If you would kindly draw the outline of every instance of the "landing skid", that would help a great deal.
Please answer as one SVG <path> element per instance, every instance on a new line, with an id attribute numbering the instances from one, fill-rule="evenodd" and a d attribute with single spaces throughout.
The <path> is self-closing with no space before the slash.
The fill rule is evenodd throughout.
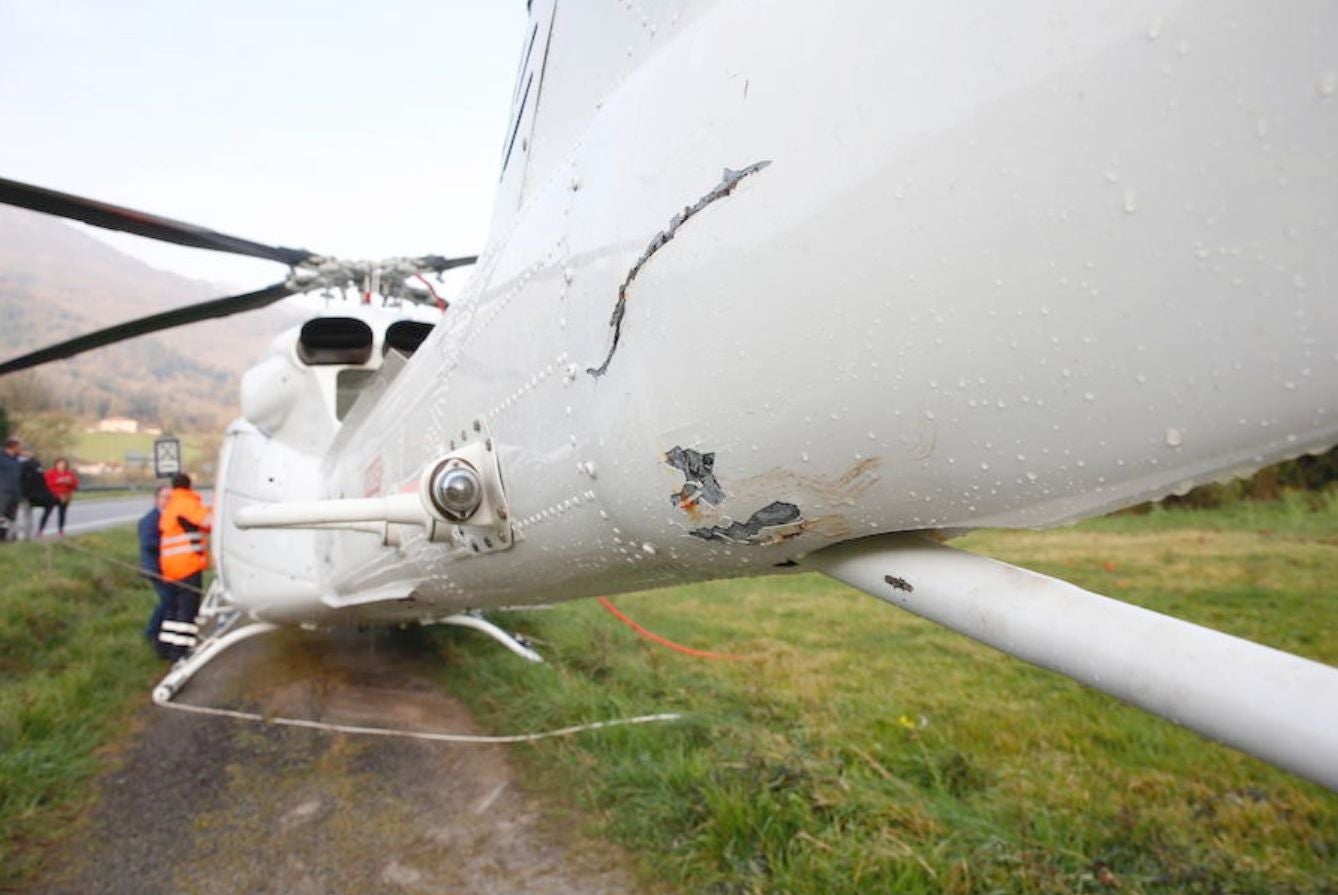
<path id="1" fill-rule="evenodd" d="M 200 617 L 206 620 L 218 617 L 221 625 L 225 622 L 230 625 L 229 615 L 238 611 L 228 604 L 225 596 L 225 592 L 220 580 L 216 577 L 207 589 L 197 613 Z"/>
<path id="2" fill-rule="evenodd" d="M 884 535 L 848 542 L 810 555 L 804 562 L 861 590 L 1041 667 L 1051 669 L 1233 747 L 1338 791 L 1338 719 L 1338 669 L 1105 597 L 1052 578 L 908 535 Z"/>
<path id="3" fill-rule="evenodd" d="M 245 619 L 238 610 L 220 607 L 216 602 L 208 613 L 218 619 L 213 633 L 186 657 L 178 661 L 152 692 L 154 704 L 163 705 L 169 703 L 178 691 L 201 670 L 222 653 L 237 643 L 255 636 L 277 630 L 280 626 L 272 623 Z M 508 632 L 488 621 L 478 612 L 451 615 L 431 623 L 467 627 L 485 633 L 514 653 L 531 662 L 543 663 L 543 659 L 522 637 Z"/>
<path id="4" fill-rule="evenodd" d="M 186 657 L 178 661 L 151 693 L 155 704 L 164 706 L 196 674 L 219 655 L 237 643 L 257 635 L 276 630 L 279 626 L 268 622 L 250 621 L 233 630 L 234 626 L 242 619 L 241 613 L 233 609 L 229 615 L 220 617 L 220 621 L 214 632 Z"/>
<path id="5" fill-rule="evenodd" d="M 439 624 L 466 627 L 479 631 L 488 635 L 512 652 L 531 662 L 542 663 L 544 659 L 529 644 L 523 637 L 506 631 L 484 618 L 480 612 L 473 611 L 451 615 L 426 624 Z"/>

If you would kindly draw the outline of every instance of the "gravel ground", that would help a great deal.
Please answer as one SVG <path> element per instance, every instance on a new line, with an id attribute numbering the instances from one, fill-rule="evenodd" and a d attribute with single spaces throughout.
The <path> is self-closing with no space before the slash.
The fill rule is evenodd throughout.
<path id="1" fill-rule="evenodd" d="M 100 802 L 51 857 L 31 892 L 52 895 L 107 893 L 207 895 L 214 893 L 579 893 L 591 895 L 646 891 L 629 873 L 630 858 L 613 846 L 581 838 L 551 810 L 526 794 L 502 746 L 450 744 L 337 734 L 189 714 L 148 707 L 124 746 L 118 767 L 99 781 Z M 478 733 L 466 709 L 430 682 L 426 672 L 434 658 L 421 639 L 382 633 L 329 635 L 286 631 L 243 642 L 206 669 L 178 696 L 178 701 L 353 724 L 463 733 Z"/>

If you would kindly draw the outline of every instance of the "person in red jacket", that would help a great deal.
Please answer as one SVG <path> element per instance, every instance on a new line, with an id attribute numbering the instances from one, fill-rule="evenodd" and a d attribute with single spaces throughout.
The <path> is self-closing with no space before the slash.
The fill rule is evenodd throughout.
<path id="1" fill-rule="evenodd" d="M 54 508 L 58 514 L 58 533 L 63 537 L 68 507 L 74 493 L 79 487 L 78 474 L 71 469 L 67 460 L 63 457 L 56 459 L 52 467 L 45 472 L 45 480 L 47 488 L 55 499 L 45 506 L 37 532 L 41 535 Z"/>

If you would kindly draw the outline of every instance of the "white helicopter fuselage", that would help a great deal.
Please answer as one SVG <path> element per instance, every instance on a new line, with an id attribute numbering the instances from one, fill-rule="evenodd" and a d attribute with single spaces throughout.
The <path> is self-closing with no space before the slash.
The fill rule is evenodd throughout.
<path id="1" fill-rule="evenodd" d="M 483 629 L 531 660 L 533 651 L 467 610 L 551 602 L 696 580 L 810 568 L 1338 791 L 1338 670 L 906 534 L 1063 524 L 1338 443 L 1338 56 L 1338 6 L 1309 2 L 1283 16 L 1252 4 L 1117 3 L 937 8 L 868 2 L 824 5 L 722 2 L 532 5 L 491 237 L 467 287 L 428 337 L 374 311 L 316 320 L 281 338 L 243 384 L 243 418 L 230 428 L 219 475 L 213 600 L 263 622 L 307 625 L 444 621 Z M 219 651 L 271 624 L 218 634 L 154 690 L 162 702 Z"/>
<path id="2" fill-rule="evenodd" d="M 839 541 L 885 532 L 1053 525 L 1114 509 L 1336 443 L 1338 360 L 1338 8 L 1316 3 L 1282 16 L 1254 4 L 1109 3 L 926 8 L 891 4 L 769 4 L 731 1 L 603 7 L 536 3 L 517 89 L 492 237 L 466 290 L 407 364 L 392 363 L 341 423 L 317 380 L 330 372 L 293 363 L 293 376 L 310 376 L 302 414 L 268 427 L 261 407 L 229 431 L 215 552 L 228 600 L 260 618 L 313 623 L 421 619 L 469 608 L 560 600 L 716 577 L 765 574 Z M 494 537 L 409 523 L 239 530 L 235 512 L 268 504 L 420 495 L 435 464 L 468 446 L 496 462 Z"/>

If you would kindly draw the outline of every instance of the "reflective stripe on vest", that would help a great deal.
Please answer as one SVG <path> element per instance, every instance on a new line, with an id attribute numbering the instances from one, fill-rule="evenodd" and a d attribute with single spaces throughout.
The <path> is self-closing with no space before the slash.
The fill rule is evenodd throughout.
<path id="1" fill-rule="evenodd" d="M 162 539 L 161 544 L 164 546 L 190 542 L 197 542 L 201 541 L 203 537 L 203 533 L 199 531 L 189 531 L 182 534 L 170 536 Z"/>
<path id="2" fill-rule="evenodd" d="M 208 566 L 208 532 L 202 529 L 208 513 L 198 494 L 188 489 L 173 489 L 160 516 L 160 554 L 161 574 L 168 582 L 177 582 L 203 571 Z"/>

